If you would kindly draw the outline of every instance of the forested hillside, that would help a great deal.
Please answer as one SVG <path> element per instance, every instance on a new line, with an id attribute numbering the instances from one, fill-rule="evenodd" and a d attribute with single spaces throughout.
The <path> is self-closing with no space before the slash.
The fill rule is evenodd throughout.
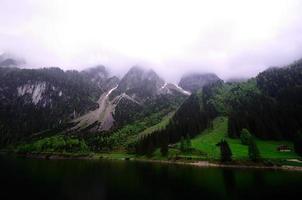
<path id="1" fill-rule="evenodd" d="M 239 136 L 240 130 L 245 127 L 258 137 L 265 139 L 293 139 L 298 131 L 302 129 L 302 64 L 298 62 L 283 68 L 276 68 L 267 70 L 261 73 L 256 77 L 253 91 L 245 91 L 242 88 L 248 83 L 243 83 L 237 87 L 237 92 L 231 91 L 231 95 L 234 96 L 236 101 L 231 101 L 232 110 L 230 114 L 229 129 L 229 134 L 232 136 Z M 242 96 L 237 96 L 238 92 L 243 94 Z"/>
<path id="2" fill-rule="evenodd" d="M 156 131 L 153 135 L 143 138 L 137 146 L 137 151 L 144 153 L 161 146 L 165 143 L 173 143 L 177 142 L 186 135 L 193 136 L 212 126 L 211 121 L 218 116 L 226 116 L 228 119 L 228 136 L 232 138 L 239 138 L 242 130 L 245 128 L 258 138 L 269 140 L 290 140 L 295 141 L 299 136 L 302 126 L 302 62 L 296 62 L 286 67 L 269 69 L 261 73 L 255 78 L 250 79 L 244 82 L 234 82 L 224 83 L 217 81 L 216 83 L 203 86 L 190 96 L 180 107 L 170 121 L 170 122 L 164 130 Z"/>
<path id="3" fill-rule="evenodd" d="M 152 70 L 148 70 L 138 67 L 132 67 L 120 81 L 116 76 L 110 77 L 104 66 L 98 66 L 81 71 L 64 71 L 58 68 L 28 69 L 21 69 L 10 66 L 0 68 L 0 144 L 3 145 L 15 143 L 36 135 L 40 137 L 49 137 L 45 132 L 50 132 L 55 133 L 52 129 L 70 135 L 76 135 L 76 137 L 81 137 L 86 134 L 91 135 L 109 135 L 118 129 L 122 129 L 130 124 L 140 121 L 157 113 L 162 117 L 168 113 L 173 111 L 187 98 L 189 94 L 173 84 L 166 83 Z M 150 126 L 155 125 L 151 122 Z"/>
<path id="4" fill-rule="evenodd" d="M 15 140 L 34 133 L 48 129 L 54 128 L 63 124 L 71 119 L 84 113 L 91 109 L 97 107 L 96 100 L 102 94 L 106 88 L 104 83 L 101 88 L 98 83 L 93 81 L 88 72 L 68 71 L 65 72 L 58 68 L 32 69 L 25 69 L 0 67 L 0 144 L 5 144 L 14 142 Z M 100 68 L 96 68 L 100 76 L 104 73 L 104 69 Z M 104 80 L 109 77 L 103 77 Z"/>
<path id="5" fill-rule="evenodd" d="M 221 116 L 227 119 L 227 134 L 229 138 L 240 138 L 242 130 L 246 129 L 259 140 L 283 140 L 293 141 L 301 147 L 302 113 L 302 62 L 296 62 L 288 66 L 280 68 L 271 68 L 246 81 L 236 82 L 224 82 L 215 75 L 211 74 L 199 74 L 186 76 L 181 79 L 182 84 L 189 92 L 174 84 L 166 83 L 152 70 L 148 70 L 138 67 L 131 68 L 120 81 L 117 77 L 109 77 L 104 67 L 100 66 L 80 72 L 74 71 L 63 71 L 57 68 L 37 69 L 0 68 L 0 111 L 1 144 L 12 144 L 18 141 L 33 144 L 27 149 L 35 149 L 34 144 L 41 139 L 46 142 L 55 143 L 50 145 L 56 146 L 57 140 L 66 136 L 65 142 L 72 138 L 78 139 L 80 145 L 87 145 L 87 149 L 94 151 L 111 151 L 115 150 L 133 152 L 140 154 L 152 154 L 157 148 L 174 144 L 185 138 L 194 138 L 205 130 L 212 127 L 214 119 Z M 54 138 L 49 140 L 42 139 L 47 137 Z"/>

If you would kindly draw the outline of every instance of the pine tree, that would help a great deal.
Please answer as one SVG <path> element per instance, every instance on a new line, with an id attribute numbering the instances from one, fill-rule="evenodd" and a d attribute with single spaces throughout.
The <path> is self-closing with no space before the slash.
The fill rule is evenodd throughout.
<path id="1" fill-rule="evenodd" d="M 168 139 L 165 135 L 164 137 L 161 145 L 160 151 L 162 156 L 167 156 L 168 152 Z"/>
<path id="2" fill-rule="evenodd" d="M 186 149 L 187 151 L 191 149 L 192 147 L 191 138 L 190 140 L 190 136 L 191 135 L 187 134 L 186 139 L 185 143 L 186 141 Z"/>
<path id="3" fill-rule="evenodd" d="M 186 147 L 184 146 L 186 146 L 185 141 L 183 136 L 181 136 L 180 147 L 181 152 L 184 152 Z"/>
<path id="4" fill-rule="evenodd" d="M 232 161 L 232 153 L 230 148 L 229 145 L 226 140 L 222 139 L 218 144 L 215 144 L 220 147 L 221 161 L 221 162 L 225 162 Z"/>
<path id="5" fill-rule="evenodd" d="M 297 154 L 301 156 L 302 156 L 302 133 L 300 132 L 299 132 L 295 135 L 294 140 L 294 149 Z"/>
<path id="6" fill-rule="evenodd" d="M 248 149 L 248 151 L 249 159 L 255 162 L 260 160 L 261 159 L 260 157 L 260 153 L 256 143 L 254 139 L 252 137 L 249 142 Z"/>
<path id="7" fill-rule="evenodd" d="M 154 145 L 152 136 L 148 136 L 147 139 L 147 147 L 146 152 L 147 156 L 152 156 L 152 152 L 153 153 L 155 149 L 154 150 L 155 146 Z"/>

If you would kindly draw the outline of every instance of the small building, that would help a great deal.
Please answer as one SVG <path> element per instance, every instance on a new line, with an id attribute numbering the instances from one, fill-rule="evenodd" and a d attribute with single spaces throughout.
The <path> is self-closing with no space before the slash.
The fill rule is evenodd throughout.
<path id="1" fill-rule="evenodd" d="M 280 152 L 290 152 L 293 150 L 291 148 L 286 145 L 281 145 L 277 147 L 277 150 Z"/>

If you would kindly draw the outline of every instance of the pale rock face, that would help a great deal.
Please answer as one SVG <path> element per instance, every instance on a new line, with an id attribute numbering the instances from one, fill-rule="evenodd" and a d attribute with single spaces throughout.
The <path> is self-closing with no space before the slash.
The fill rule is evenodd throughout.
<path id="1" fill-rule="evenodd" d="M 170 83 L 166 83 L 160 88 L 159 93 L 162 94 L 174 94 L 172 93 L 177 92 L 186 96 L 192 95 L 191 94 L 191 92 L 185 90 L 179 86 L 175 84 Z"/>
<path id="2" fill-rule="evenodd" d="M 159 92 L 162 86 L 163 87 L 165 83 L 163 79 L 162 79 L 152 70 L 146 70 L 137 66 L 131 68 L 121 80 L 117 89 L 117 93 L 120 94 L 125 93 L 129 96 L 133 98 L 137 101 L 143 102 L 149 98 L 155 97 Z"/>
<path id="3" fill-rule="evenodd" d="M 46 82 L 37 82 L 39 83 L 31 84 L 25 84 L 17 88 L 18 96 L 25 96 L 23 95 L 27 94 L 31 95 L 32 99 L 32 101 L 36 106 L 42 98 L 42 94 L 43 94 L 46 88 Z"/>
<path id="4" fill-rule="evenodd" d="M 108 92 L 101 95 L 98 101 L 99 107 L 96 109 L 80 117 L 72 120 L 78 124 L 74 127 L 70 129 L 73 130 L 81 130 L 86 128 L 90 126 L 95 123 L 96 123 L 100 124 L 94 129 L 98 131 L 104 130 L 108 130 L 113 126 L 114 120 L 112 115 L 114 111 L 114 106 L 110 100 L 109 102 L 109 95 L 118 87 L 116 86 L 112 88 L 108 91 Z"/>
<path id="5" fill-rule="evenodd" d="M 173 85 L 183 93 L 187 95 L 191 95 L 191 92 L 190 92 L 186 90 L 185 90 L 178 85 L 175 84 Z"/>
<path id="6" fill-rule="evenodd" d="M 160 89 L 162 90 L 166 87 L 168 83 L 165 83 Z"/>
<path id="7" fill-rule="evenodd" d="M 108 131 L 114 124 L 115 120 L 113 116 L 114 115 L 116 106 L 119 104 L 122 99 L 126 99 L 138 105 L 140 105 L 141 104 L 125 93 L 119 94 L 121 95 L 115 96 L 111 101 L 109 98 L 110 94 L 119 87 L 115 86 L 105 93 L 101 95 L 98 101 L 99 107 L 96 109 L 80 117 L 73 120 L 76 124 L 75 126 L 70 129 L 71 130 L 82 131 L 80 130 L 86 129 L 94 124 L 98 125 L 94 127 L 89 130 L 96 131 Z"/>
<path id="8" fill-rule="evenodd" d="M 159 101 L 169 101 L 169 98 L 184 98 L 191 93 L 171 83 L 166 83 L 152 70 L 146 70 L 139 67 L 133 67 L 125 75 L 118 84 L 110 84 L 111 87 L 107 89 L 105 93 L 100 96 L 98 101 L 99 107 L 73 120 L 75 124 L 71 129 L 71 131 L 79 131 L 83 130 L 96 131 L 108 131 L 116 124 L 121 124 L 129 119 L 133 118 L 134 113 L 139 113 L 146 105 L 151 107 L 150 102 L 158 100 Z"/>

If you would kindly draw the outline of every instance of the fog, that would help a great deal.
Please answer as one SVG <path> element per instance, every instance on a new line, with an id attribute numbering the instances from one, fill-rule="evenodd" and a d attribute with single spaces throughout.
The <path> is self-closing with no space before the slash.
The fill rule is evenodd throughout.
<path id="1" fill-rule="evenodd" d="M 26 62 L 26 67 L 39 67 L 58 66 L 64 69 L 75 69 L 80 70 L 98 64 L 103 64 L 114 74 L 123 75 L 132 65 L 139 65 L 152 68 L 168 81 L 176 82 L 182 74 L 192 72 L 213 72 L 225 79 L 236 77 L 250 77 L 271 66 L 281 66 L 292 62 L 302 57 L 302 0 L 220 0 L 154 0 L 150 1 L 142 0 L 46 0 L 0 0 L 0 52 L 9 53 L 24 58 Z"/>

